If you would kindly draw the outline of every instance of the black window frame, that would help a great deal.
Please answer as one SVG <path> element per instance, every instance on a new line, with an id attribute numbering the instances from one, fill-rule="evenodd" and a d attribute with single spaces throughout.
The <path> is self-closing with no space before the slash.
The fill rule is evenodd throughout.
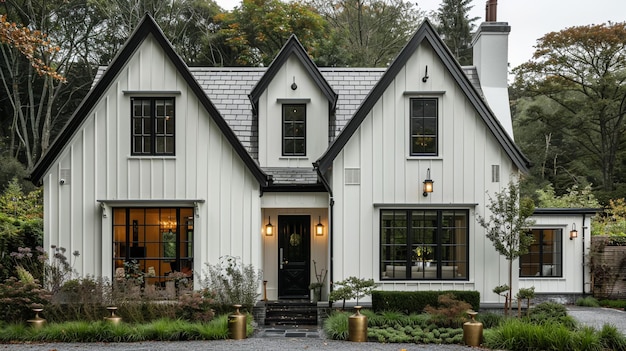
<path id="1" fill-rule="evenodd" d="M 307 118 L 307 111 L 306 104 L 283 104 L 282 109 L 281 132 L 282 156 L 306 156 L 307 142 L 306 134 L 307 130 L 306 126 Z M 287 116 L 293 108 L 302 109 L 302 121 L 291 120 L 287 120 Z M 296 125 L 300 125 L 302 129 L 301 135 L 296 135 Z M 296 141 L 302 141 L 302 150 L 298 150 L 296 146 Z M 291 140 L 292 150 L 288 150 L 288 145 Z M 292 133 L 288 133 L 291 125 L 291 129 Z"/>
<path id="2" fill-rule="evenodd" d="M 439 154 L 439 99 L 430 97 L 428 98 L 411 98 L 409 101 L 409 125 L 410 135 L 409 150 L 410 156 L 438 156 Z M 428 101 L 434 103 L 434 116 L 425 114 L 427 109 L 422 106 L 421 113 L 420 110 L 415 108 L 415 104 L 420 102 L 425 105 Z M 434 126 L 434 131 L 428 130 L 427 126 Z M 418 146 L 422 146 L 422 150 L 419 150 Z M 430 139 L 430 143 L 425 142 Z"/>
<path id="3" fill-rule="evenodd" d="M 194 207 L 114 207 L 113 212 L 112 244 L 113 250 L 113 269 L 114 277 L 119 278 L 118 270 L 125 267 L 124 262 L 133 262 L 137 263 L 139 270 L 143 272 L 146 283 L 153 284 L 164 284 L 168 279 L 168 275 L 174 272 L 186 273 L 189 280 L 193 281 L 194 251 Z M 173 235 L 175 247 L 175 256 L 166 256 L 166 252 L 171 252 L 165 246 L 171 242 L 166 239 L 166 234 Z M 151 276 L 150 266 L 155 270 Z"/>
<path id="4" fill-rule="evenodd" d="M 379 227 L 379 280 L 384 281 L 395 281 L 399 280 L 418 281 L 465 281 L 469 280 L 470 255 L 469 254 L 470 223 L 469 209 L 381 209 L 379 213 L 380 222 Z M 455 230 L 463 229 L 465 231 L 463 241 L 458 244 L 451 244 L 450 242 Z M 448 220 L 458 218 L 463 217 L 464 221 L 463 226 L 450 225 Z M 402 241 L 403 233 L 407 242 L 397 244 L 392 241 L 398 236 Z M 452 257 L 457 254 L 456 247 L 461 249 L 461 256 L 465 256 L 465 260 Z M 426 253 L 420 258 L 414 250 L 418 247 Z M 435 264 L 427 267 L 425 263 L 432 259 Z M 385 215 L 393 215 L 393 224 L 389 219 L 385 219 Z M 394 248 L 397 248 L 398 256 L 394 258 Z M 428 231 L 430 231 L 432 240 L 428 242 Z M 418 265 L 423 268 L 414 271 L 414 267 Z M 402 218 L 396 219 L 397 214 L 405 216 Z M 444 252 L 449 253 L 447 258 Z M 431 225 L 425 225 L 430 221 Z M 444 240 L 448 237 L 448 243 Z"/>
<path id="5" fill-rule="evenodd" d="M 520 256 L 519 263 L 519 278 L 563 278 L 563 228 L 533 228 L 525 235 L 532 235 L 535 239 L 529 248 L 529 253 Z M 548 230 L 552 232 L 552 239 L 551 244 L 555 248 L 549 251 L 550 244 L 546 239 Z M 556 255 L 557 259 L 553 261 L 549 262 L 545 259 L 549 255 Z M 550 273 L 546 274 L 548 268 Z"/>
<path id="6" fill-rule="evenodd" d="M 174 97 L 132 97 L 131 102 L 131 155 L 136 156 L 175 156 L 176 152 L 175 124 L 176 118 L 175 113 L 176 109 Z M 147 114 L 136 115 L 136 103 L 142 103 L 147 102 L 150 110 Z M 157 106 L 159 102 L 167 103 L 171 101 L 171 107 L 168 112 L 166 104 L 163 116 L 157 114 Z M 165 144 L 163 151 L 158 150 L 157 146 L 162 140 Z M 171 150 L 167 150 L 169 145 L 171 145 Z M 163 125 L 162 131 L 158 128 Z M 149 123 L 148 127 L 145 123 Z"/>

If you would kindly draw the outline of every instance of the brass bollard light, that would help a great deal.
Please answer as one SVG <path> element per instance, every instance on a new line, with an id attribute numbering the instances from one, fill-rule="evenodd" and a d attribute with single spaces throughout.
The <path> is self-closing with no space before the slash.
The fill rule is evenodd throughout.
<path id="1" fill-rule="evenodd" d="M 233 306 L 237 310 L 232 314 L 228 316 L 228 323 L 229 337 L 236 340 L 245 339 L 246 337 L 246 315 L 241 313 L 240 313 L 239 309 L 243 306 L 239 304 L 233 305 Z"/>
<path id="2" fill-rule="evenodd" d="M 470 316 L 471 320 L 463 324 L 463 338 L 466 345 L 471 346 L 479 346 L 482 344 L 483 334 L 483 324 L 480 322 L 475 320 L 475 316 L 477 315 L 477 312 L 470 310 L 466 312 Z"/>
<path id="3" fill-rule="evenodd" d="M 122 317 L 116 315 L 115 312 L 116 312 L 118 308 L 114 306 L 110 306 L 106 308 L 109 311 L 110 315 L 109 317 L 105 317 L 105 320 L 110 323 L 115 324 L 120 324 Z"/>
<path id="4" fill-rule="evenodd" d="M 355 306 L 354 309 L 357 312 L 349 317 L 349 340 L 355 342 L 367 342 L 367 316 L 361 314 L 360 311 L 363 306 Z"/>
<path id="5" fill-rule="evenodd" d="M 46 322 L 46 320 L 40 317 L 39 313 L 43 311 L 43 308 L 32 308 L 32 311 L 35 312 L 35 317 L 32 319 L 26 321 L 34 328 L 37 329 L 41 329 Z"/>

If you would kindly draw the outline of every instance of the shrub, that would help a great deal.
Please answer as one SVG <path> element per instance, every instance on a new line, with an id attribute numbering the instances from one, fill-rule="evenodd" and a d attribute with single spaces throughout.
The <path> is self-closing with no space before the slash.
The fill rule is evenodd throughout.
<path id="1" fill-rule="evenodd" d="M 477 311 L 480 307 L 480 294 L 476 291 L 415 291 L 411 292 L 403 291 L 372 291 L 372 309 L 377 312 L 393 310 L 402 312 L 406 314 L 418 313 L 422 313 L 427 305 L 434 306 L 438 306 L 438 296 L 449 293 L 452 293 L 458 300 L 466 302 L 470 304 L 472 309 Z"/>
<path id="2" fill-rule="evenodd" d="M 207 289 L 203 289 L 198 291 L 194 291 L 188 294 L 184 294 L 179 297 L 180 313 L 180 317 L 187 320 L 192 321 L 207 322 L 213 319 L 215 314 L 212 308 L 214 301 L 214 293 Z"/>
<path id="3" fill-rule="evenodd" d="M 481 322 L 482 323 L 483 323 L 484 328 L 494 328 L 499 326 L 505 319 L 505 318 L 502 314 L 491 312 L 481 312 L 476 316 L 476 320 Z"/>
<path id="4" fill-rule="evenodd" d="M 349 313 L 345 312 L 333 311 L 328 317 L 324 323 L 323 329 L 326 334 L 330 339 L 337 340 L 348 340 L 349 321 L 348 323 Z"/>
<path id="5" fill-rule="evenodd" d="M 260 274 L 254 269 L 253 265 L 243 265 L 238 258 L 231 256 L 222 256 L 218 264 L 212 264 L 206 263 L 207 269 L 205 273 L 205 277 L 200 283 L 203 288 L 215 292 L 215 309 L 218 313 L 223 312 L 231 312 L 233 304 L 241 304 L 245 310 L 251 311 L 256 301 Z"/>
<path id="6" fill-rule="evenodd" d="M 0 284 L 0 314 L 3 321 L 8 322 L 22 322 L 35 316 L 31 309 L 34 307 L 43 307 L 49 303 L 50 297 L 49 293 L 45 290 L 41 289 L 36 281 L 22 281 L 14 277 L 10 277 Z"/>
<path id="7" fill-rule="evenodd" d="M 530 309 L 528 315 L 527 320 L 531 323 L 539 325 L 554 324 L 560 324 L 569 329 L 573 329 L 578 325 L 573 317 L 567 315 L 567 310 L 563 305 L 553 302 L 543 302 Z"/>
<path id="8" fill-rule="evenodd" d="M 431 315 L 431 319 L 439 326 L 446 327 L 461 327 L 466 320 L 465 316 L 467 311 L 471 309 L 471 305 L 468 303 L 463 301 L 457 300 L 453 294 L 449 293 L 438 296 L 438 307 L 426 306 L 425 311 L 426 312 Z"/>
<path id="9" fill-rule="evenodd" d="M 605 349 L 609 350 L 622 351 L 626 350 L 626 337 L 618 331 L 616 327 L 611 325 L 604 325 L 602 329 L 600 330 L 599 335 L 600 342 Z"/>
<path id="10" fill-rule="evenodd" d="M 352 276 L 342 281 L 335 282 L 336 289 L 332 291 L 329 297 L 329 301 L 343 301 L 342 309 L 345 309 L 345 300 L 356 299 L 357 306 L 359 302 L 359 299 L 367 295 L 370 295 L 375 285 L 373 278 L 368 280 Z"/>
<path id="11" fill-rule="evenodd" d="M 612 300 L 604 299 L 600 301 L 599 300 L 599 304 L 604 307 L 615 308 L 626 308 L 626 300 Z"/>
<path id="12" fill-rule="evenodd" d="M 598 300 L 593 297 L 590 296 L 582 298 L 578 298 L 575 302 L 576 306 L 593 307 L 600 307 Z"/>

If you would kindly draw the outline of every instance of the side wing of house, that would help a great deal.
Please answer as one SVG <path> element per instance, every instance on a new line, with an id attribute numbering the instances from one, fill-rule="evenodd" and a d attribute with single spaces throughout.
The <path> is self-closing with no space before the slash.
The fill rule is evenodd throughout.
<path id="1" fill-rule="evenodd" d="M 485 216 L 489 193 L 493 194 L 508 185 L 508 180 L 526 166 L 525 161 L 451 56 L 430 25 L 426 22 L 388 70 L 335 142 L 315 165 L 330 178 L 334 196 L 332 246 L 334 255 L 333 280 L 340 280 L 351 276 L 373 278 L 383 290 L 478 290 L 483 302 L 498 302 L 498 296 L 492 293 L 493 287 L 508 282 L 508 264 L 497 253 L 476 220 L 477 215 Z M 424 188 L 427 179 L 432 181 L 432 192 Z"/>
<path id="2" fill-rule="evenodd" d="M 264 187 L 262 173 L 246 155 L 236 138 L 223 128 L 225 124 L 179 58 L 175 55 L 151 18 L 146 18 L 140 28 L 94 88 L 98 95 L 86 100 L 83 113 L 76 113 L 73 130 L 65 130 L 51 150 L 59 150 L 56 155 L 48 155 L 34 173 L 44 186 L 45 246 L 56 245 L 82 253 L 73 263 L 78 273 L 110 277 L 123 268 L 124 261 L 135 260 L 149 278 L 149 283 L 161 284 L 171 272 L 201 272 L 204 263 L 217 263 L 221 255 L 239 256 L 244 262 L 260 267 L 260 185 Z"/>

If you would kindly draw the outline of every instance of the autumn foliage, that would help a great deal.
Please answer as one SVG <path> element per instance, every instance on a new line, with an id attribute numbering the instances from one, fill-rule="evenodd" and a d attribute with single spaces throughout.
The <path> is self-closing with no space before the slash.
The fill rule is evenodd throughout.
<path id="1" fill-rule="evenodd" d="M 52 44 L 45 34 L 37 30 L 31 30 L 15 23 L 7 21 L 6 15 L 0 15 L 0 43 L 4 43 L 15 48 L 25 56 L 29 60 L 31 64 L 40 75 L 47 75 L 59 81 L 65 81 L 65 78 L 61 75 L 53 68 L 45 64 L 43 60 L 36 55 L 37 50 L 40 49 L 45 53 L 52 53 L 60 50 L 59 47 Z"/>

